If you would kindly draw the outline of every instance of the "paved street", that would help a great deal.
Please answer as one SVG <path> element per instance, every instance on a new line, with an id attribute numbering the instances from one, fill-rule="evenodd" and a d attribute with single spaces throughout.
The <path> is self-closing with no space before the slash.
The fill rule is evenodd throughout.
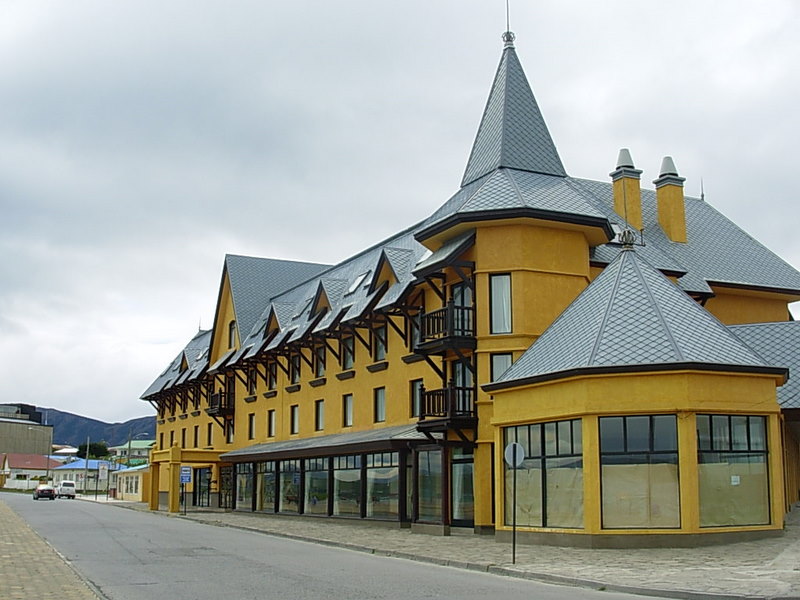
<path id="1" fill-rule="evenodd" d="M 512 567 L 510 545 L 497 543 L 491 537 L 477 536 L 465 532 L 448 537 L 435 537 L 413 534 L 406 530 L 380 528 L 363 524 L 245 513 L 195 512 L 174 517 L 159 513 L 152 518 L 173 521 L 191 521 L 232 528 L 250 530 L 340 547 L 383 556 L 407 558 L 418 561 L 606 590 L 602 598 L 609 598 L 608 591 L 622 591 L 679 598 L 800 598 L 800 510 L 796 509 L 782 537 L 758 541 L 691 549 L 596 550 L 534 546 L 518 546 L 518 565 Z M 115 506 L 147 512 L 143 504 L 115 502 Z M 0 495 L 1 507 L 6 495 Z"/>

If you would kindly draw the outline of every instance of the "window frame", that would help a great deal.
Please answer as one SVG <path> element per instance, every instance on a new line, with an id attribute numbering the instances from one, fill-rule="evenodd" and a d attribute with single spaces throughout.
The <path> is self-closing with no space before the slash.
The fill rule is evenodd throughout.
<path id="1" fill-rule="evenodd" d="M 354 417 L 354 397 L 352 393 L 347 393 L 342 395 L 342 428 L 353 427 Z"/>
<path id="2" fill-rule="evenodd" d="M 513 298 L 511 273 L 505 273 L 493 273 L 489 275 L 489 332 L 493 335 L 513 334 Z M 502 323 L 497 321 L 505 321 L 506 319 L 504 314 L 494 312 L 498 300 L 495 296 L 496 282 L 507 279 L 507 298 L 501 298 L 507 303 L 508 309 L 507 322 L 507 329 L 501 329 Z"/>
<path id="3" fill-rule="evenodd" d="M 290 406 L 290 435 L 295 435 L 299 433 L 300 424 L 299 413 L 299 405 L 295 404 Z"/>
<path id="4" fill-rule="evenodd" d="M 340 338 L 340 358 L 342 370 L 350 370 L 354 368 L 355 364 L 355 337 L 351 335 Z"/>
<path id="5" fill-rule="evenodd" d="M 388 327 L 386 323 L 382 324 L 371 329 L 372 343 L 372 356 L 373 362 L 380 362 L 386 360 L 388 349 Z"/>
<path id="6" fill-rule="evenodd" d="M 421 416 L 422 408 L 422 391 L 424 387 L 424 380 L 421 378 L 409 381 L 410 418 L 418 418 Z M 419 392 L 419 396 L 417 398 L 417 392 Z"/>
<path id="7" fill-rule="evenodd" d="M 248 413 L 248 440 L 252 440 L 255 439 L 255 429 L 256 425 L 255 420 L 255 413 Z"/>
<path id="8" fill-rule="evenodd" d="M 315 431 L 324 431 L 324 399 L 317 399 L 314 404 L 314 421 Z"/>
<path id="9" fill-rule="evenodd" d="M 236 320 L 231 320 L 228 325 L 228 349 L 232 349 L 235 348 L 236 342 Z"/>
<path id="10" fill-rule="evenodd" d="M 386 422 L 386 388 L 382 386 L 373 389 L 373 423 L 381 423 Z"/>
<path id="11" fill-rule="evenodd" d="M 267 414 L 267 438 L 274 438 L 276 434 L 276 409 L 268 409 Z"/>

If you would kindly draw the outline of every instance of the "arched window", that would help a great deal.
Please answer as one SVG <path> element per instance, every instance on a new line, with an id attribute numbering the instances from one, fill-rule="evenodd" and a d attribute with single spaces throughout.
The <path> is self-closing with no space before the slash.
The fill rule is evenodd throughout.
<path id="1" fill-rule="evenodd" d="M 228 348 L 235 348 L 236 338 L 236 323 L 234 319 L 229 323 L 228 342 Z"/>

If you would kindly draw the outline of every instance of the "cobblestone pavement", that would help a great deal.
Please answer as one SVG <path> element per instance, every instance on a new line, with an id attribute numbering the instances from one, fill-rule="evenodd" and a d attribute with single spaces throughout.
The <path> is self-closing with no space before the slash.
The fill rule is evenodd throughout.
<path id="1" fill-rule="evenodd" d="M 165 517 L 184 518 L 219 526 L 234 527 L 360 551 L 555 583 L 673 598 L 704 599 L 737 599 L 741 598 L 800 599 L 800 509 L 799 505 L 790 515 L 783 536 L 756 541 L 698 548 L 618 550 L 569 548 L 517 545 L 517 565 L 511 565 L 511 544 L 497 542 L 490 536 L 479 536 L 467 531 L 456 531 L 448 537 L 413 534 L 407 529 L 387 528 L 360 522 L 351 523 L 333 520 L 246 513 L 208 511 L 174 515 L 163 512 L 156 513 Z M 60 557 L 0 500 L 0 544 L 3 548 L 0 563 L 0 598 L 48 597 L 50 585 L 42 585 L 45 594 L 28 593 L 14 596 L 8 582 L 24 577 L 30 580 L 62 580 L 75 586 L 75 592 L 58 594 L 61 599 L 96 599 L 91 592 L 62 561 Z M 147 511 L 146 504 L 101 499 L 126 508 Z M 54 579 L 51 575 L 56 567 L 54 562 L 67 573 Z M 39 544 L 35 550 L 27 550 L 29 542 Z"/>
<path id="2" fill-rule="evenodd" d="M 98 596 L 91 590 L 60 555 L 36 533 L 4 502 L 0 499 L 0 599 L 5 600 L 55 599 L 62 600 L 98 600 Z"/>

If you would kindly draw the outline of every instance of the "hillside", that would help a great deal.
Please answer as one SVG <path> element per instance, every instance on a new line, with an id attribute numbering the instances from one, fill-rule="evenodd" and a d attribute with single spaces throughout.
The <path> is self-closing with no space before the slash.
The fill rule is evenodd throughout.
<path id="1" fill-rule="evenodd" d="M 88 436 L 91 442 L 105 441 L 109 447 L 126 444 L 129 434 L 134 437 L 141 433 L 140 439 L 155 439 L 155 416 L 142 417 L 119 423 L 108 423 L 55 409 L 38 407 L 38 408 L 46 417 L 47 423 L 53 425 L 53 444 L 68 444 L 76 447 L 86 442 Z"/>

